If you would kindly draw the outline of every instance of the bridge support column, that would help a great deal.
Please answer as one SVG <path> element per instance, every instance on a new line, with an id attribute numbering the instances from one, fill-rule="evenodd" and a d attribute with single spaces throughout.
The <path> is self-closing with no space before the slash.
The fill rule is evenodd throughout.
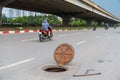
<path id="1" fill-rule="evenodd" d="M 113 27 L 114 25 L 114 23 L 110 23 L 109 25 Z"/>
<path id="2" fill-rule="evenodd" d="M 70 26 L 71 16 L 67 15 L 61 15 L 61 16 L 63 20 L 62 21 L 62 25 L 65 26 Z"/>
<path id="3" fill-rule="evenodd" d="M 62 21 L 63 26 L 70 26 L 71 17 L 67 16 L 66 17 L 62 17 L 63 21 L 63 23 Z"/>
<path id="4" fill-rule="evenodd" d="M 90 26 L 92 22 L 92 20 L 86 20 L 87 26 Z"/>
<path id="5" fill-rule="evenodd" d="M 2 11 L 3 7 L 0 6 L 0 27 L 2 24 Z"/>
<path id="6" fill-rule="evenodd" d="M 102 21 L 98 21 L 98 26 L 101 26 L 102 25 Z"/>

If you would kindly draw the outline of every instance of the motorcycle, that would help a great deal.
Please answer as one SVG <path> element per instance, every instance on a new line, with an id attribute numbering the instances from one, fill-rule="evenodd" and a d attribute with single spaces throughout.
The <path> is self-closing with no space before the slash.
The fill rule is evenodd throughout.
<path id="1" fill-rule="evenodd" d="M 108 27 L 105 27 L 105 30 L 108 30 Z"/>
<path id="2" fill-rule="evenodd" d="M 42 42 L 48 40 L 52 40 L 53 38 L 53 34 L 51 29 L 49 33 L 45 31 L 40 29 L 39 32 L 39 41 Z"/>
<path id="3" fill-rule="evenodd" d="M 93 26 L 93 31 L 97 30 L 96 29 L 96 26 Z"/>

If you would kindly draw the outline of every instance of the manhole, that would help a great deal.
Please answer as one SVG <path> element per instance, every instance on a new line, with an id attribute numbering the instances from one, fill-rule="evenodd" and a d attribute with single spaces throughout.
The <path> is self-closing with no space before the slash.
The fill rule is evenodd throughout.
<path id="1" fill-rule="evenodd" d="M 68 70 L 68 68 L 66 67 L 52 66 L 46 66 L 42 68 L 44 71 L 49 72 L 64 72 Z"/>
<path id="2" fill-rule="evenodd" d="M 55 49 L 54 56 L 55 61 L 59 64 L 57 65 L 53 65 L 45 66 L 41 69 L 44 71 L 49 72 L 64 72 L 68 70 L 67 66 L 66 68 L 65 65 L 66 64 L 68 63 L 73 59 L 74 55 L 74 51 L 73 47 L 69 44 L 67 43 L 65 43 L 60 45 Z"/>

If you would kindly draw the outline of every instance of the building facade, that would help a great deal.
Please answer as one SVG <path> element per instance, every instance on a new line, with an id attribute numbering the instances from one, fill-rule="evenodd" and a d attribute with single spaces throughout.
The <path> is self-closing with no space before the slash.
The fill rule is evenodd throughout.
<path id="1" fill-rule="evenodd" d="M 41 15 L 41 13 L 29 11 L 21 10 L 10 8 L 3 8 L 2 14 L 3 14 L 7 17 L 9 18 L 16 17 L 29 16 Z"/>

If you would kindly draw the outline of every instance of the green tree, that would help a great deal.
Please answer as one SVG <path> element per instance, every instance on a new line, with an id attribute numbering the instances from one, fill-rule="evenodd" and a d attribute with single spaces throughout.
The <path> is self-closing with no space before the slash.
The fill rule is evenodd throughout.
<path id="1" fill-rule="evenodd" d="M 23 23 L 23 18 L 21 17 L 17 17 L 16 20 L 16 22 L 21 23 Z"/>
<path id="2" fill-rule="evenodd" d="M 47 18 L 46 19 L 49 23 L 49 24 L 53 26 L 54 24 L 54 26 L 59 25 L 63 24 L 62 23 L 58 17 L 59 16 L 48 14 L 50 15 L 44 15 L 43 18 Z"/>
<path id="3" fill-rule="evenodd" d="M 86 24 L 87 24 L 85 20 L 80 20 L 80 26 L 86 26 Z"/>
<path id="4" fill-rule="evenodd" d="M 2 17 L 2 23 L 7 23 L 7 18 L 4 14 Z"/>
<path id="5" fill-rule="evenodd" d="M 70 24 L 73 26 L 80 26 L 81 22 L 82 21 L 78 18 L 72 18 L 72 20 Z"/>
<path id="6" fill-rule="evenodd" d="M 14 21 L 14 19 L 12 18 L 8 18 L 8 23 L 13 23 Z"/>
<path id="7" fill-rule="evenodd" d="M 98 22 L 94 21 L 92 21 L 91 25 L 93 26 L 97 26 L 98 24 Z"/>
<path id="8" fill-rule="evenodd" d="M 27 16 L 23 16 L 22 19 L 23 22 L 21 23 L 26 26 L 27 26 L 28 18 Z"/>

